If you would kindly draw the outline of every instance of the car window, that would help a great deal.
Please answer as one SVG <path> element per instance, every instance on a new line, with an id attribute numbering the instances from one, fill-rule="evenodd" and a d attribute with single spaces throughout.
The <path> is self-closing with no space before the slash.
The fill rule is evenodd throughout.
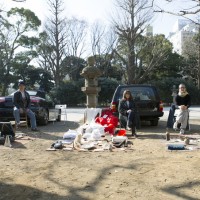
<path id="1" fill-rule="evenodd" d="M 26 91 L 28 92 L 30 96 L 36 96 L 36 93 L 38 92 L 34 91 Z"/>
<path id="2" fill-rule="evenodd" d="M 125 88 L 121 88 L 119 96 L 119 99 L 121 99 L 123 95 L 124 90 L 130 90 L 133 97 L 136 101 L 138 100 L 142 100 L 146 101 L 151 100 L 156 100 L 156 97 L 155 97 L 153 89 L 149 87 L 127 87 Z"/>

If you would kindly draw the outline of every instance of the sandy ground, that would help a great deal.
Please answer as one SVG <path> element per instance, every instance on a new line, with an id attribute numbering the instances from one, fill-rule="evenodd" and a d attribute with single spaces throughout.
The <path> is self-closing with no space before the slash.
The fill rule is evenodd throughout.
<path id="1" fill-rule="evenodd" d="M 0 147 L 0 175 L 0 200 L 100 200 L 105 199 L 126 200 L 134 199 L 157 200 L 177 200 L 181 199 L 190 200 L 195 200 L 200 199 L 200 151 L 168 151 L 166 147 L 165 132 L 166 121 L 160 121 L 159 126 L 155 127 L 145 125 L 138 131 L 139 137 L 136 139 L 130 139 L 133 143 L 133 150 L 129 151 L 105 152 L 84 152 L 72 151 L 74 152 L 60 150 L 54 151 L 46 151 L 56 140 L 61 138 L 68 129 L 76 129 L 80 124 L 68 120 L 65 125 L 61 122 L 51 123 L 47 126 L 40 127 L 40 133 L 34 133 L 24 130 L 31 138 L 28 140 L 24 138 L 13 143 L 13 148 L 7 148 L 2 145 Z M 191 133 L 199 133 L 200 127 L 200 121 L 191 121 L 192 129 Z"/>

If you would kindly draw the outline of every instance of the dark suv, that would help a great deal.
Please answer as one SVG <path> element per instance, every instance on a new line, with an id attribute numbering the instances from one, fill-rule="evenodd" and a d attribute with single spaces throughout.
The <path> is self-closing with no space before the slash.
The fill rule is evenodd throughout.
<path id="1" fill-rule="evenodd" d="M 135 85 L 119 85 L 116 89 L 113 96 L 111 104 L 111 109 L 114 115 L 118 117 L 118 104 L 120 99 L 122 98 L 124 90 L 130 90 L 134 98 L 138 113 L 141 121 L 150 121 L 151 126 L 157 126 L 158 124 L 159 117 L 162 117 L 164 113 L 163 112 L 163 105 L 161 101 L 157 90 L 155 86 L 149 85 L 137 84 L 133 84 Z"/>

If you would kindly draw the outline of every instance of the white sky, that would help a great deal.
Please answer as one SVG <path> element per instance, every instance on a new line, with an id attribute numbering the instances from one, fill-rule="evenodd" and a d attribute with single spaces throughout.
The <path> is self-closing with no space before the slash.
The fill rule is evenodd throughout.
<path id="1" fill-rule="evenodd" d="M 113 4 L 112 5 L 113 0 L 63 0 L 65 3 L 66 16 L 69 17 L 74 16 L 79 18 L 84 19 L 87 21 L 92 22 L 98 19 L 106 23 L 109 19 L 110 12 L 114 9 Z M 8 10 L 12 7 L 23 7 L 27 8 L 31 10 L 43 21 L 48 12 L 47 7 L 47 3 L 46 5 L 47 0 L 26 0 L 26 2 L 17 3 L 12 1 L 13 0 L 0 0 L 0 8 L 2 7 L 5 11 L 5 9 Z M 157 34 L 162 33 L 168 36 L 169 32 L 171 32 L 173 28 L 173 26 L 178 17 L 167 14 L 160 14 L 158 13 L 153 23 L 153 32 Z M 184 6 L 186 6 L 189 0 L 176 0 L 177 3 L 173 4 L 168 3 L 164 3 L 163 4 L 164 0 L 157 0 L 159 6 L 160 6 L 165 9 L 169 9 L 173 11 L 178 10 Z"/>

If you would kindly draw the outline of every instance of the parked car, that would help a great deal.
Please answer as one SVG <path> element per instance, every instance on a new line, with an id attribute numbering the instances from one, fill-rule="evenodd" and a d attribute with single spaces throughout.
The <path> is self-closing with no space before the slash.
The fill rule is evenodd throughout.
<path id="1" fill-rule="evenodd" d="M 28 94 L 29 92 L 31 103 L 31 110 L 35 113 L 36 117 L 37 124 L 40 125 L 47 125 L 48 121 L 49 121 L 50 111 L 52 111 L 52 109 L 55 109 L 55 104 L 47 94 L 40 94 L 39 92 L 35 91 L 27 90 Z M 13 111 L 13 106 L 14 108 L 13 101 L 12 101 L 14 93 L 13 93 L 8 96 L 2 97 L 0 97 L 0 121 L 10 121 L 14 120 Z M 53 112 L 57 115 L 55 117 L 59 122 L 60 118 L 59 111 L 58 111 Z"/>
<path id="2" fill-rule="evenodd" d="M 111 104 L 111 109 L 114 115 L 117 116 L 119 115 L 118 110 L 118 104 L 120 99 L 122 98 L 124 90 L 130 90 L 134 98 L 136 105 L 137 110 L 140 118 L 140 121 L 150 121 L 151 126 L 157 126 L 158 124 L 159 118 L 163 116 L 164 112 L 163 111 L 163 105 L 160 98 L 157 90 L 155 86 L 149 85 L 135 84 L 133 85 L 119 85 L 116 89 L 113 96 Z"/>

